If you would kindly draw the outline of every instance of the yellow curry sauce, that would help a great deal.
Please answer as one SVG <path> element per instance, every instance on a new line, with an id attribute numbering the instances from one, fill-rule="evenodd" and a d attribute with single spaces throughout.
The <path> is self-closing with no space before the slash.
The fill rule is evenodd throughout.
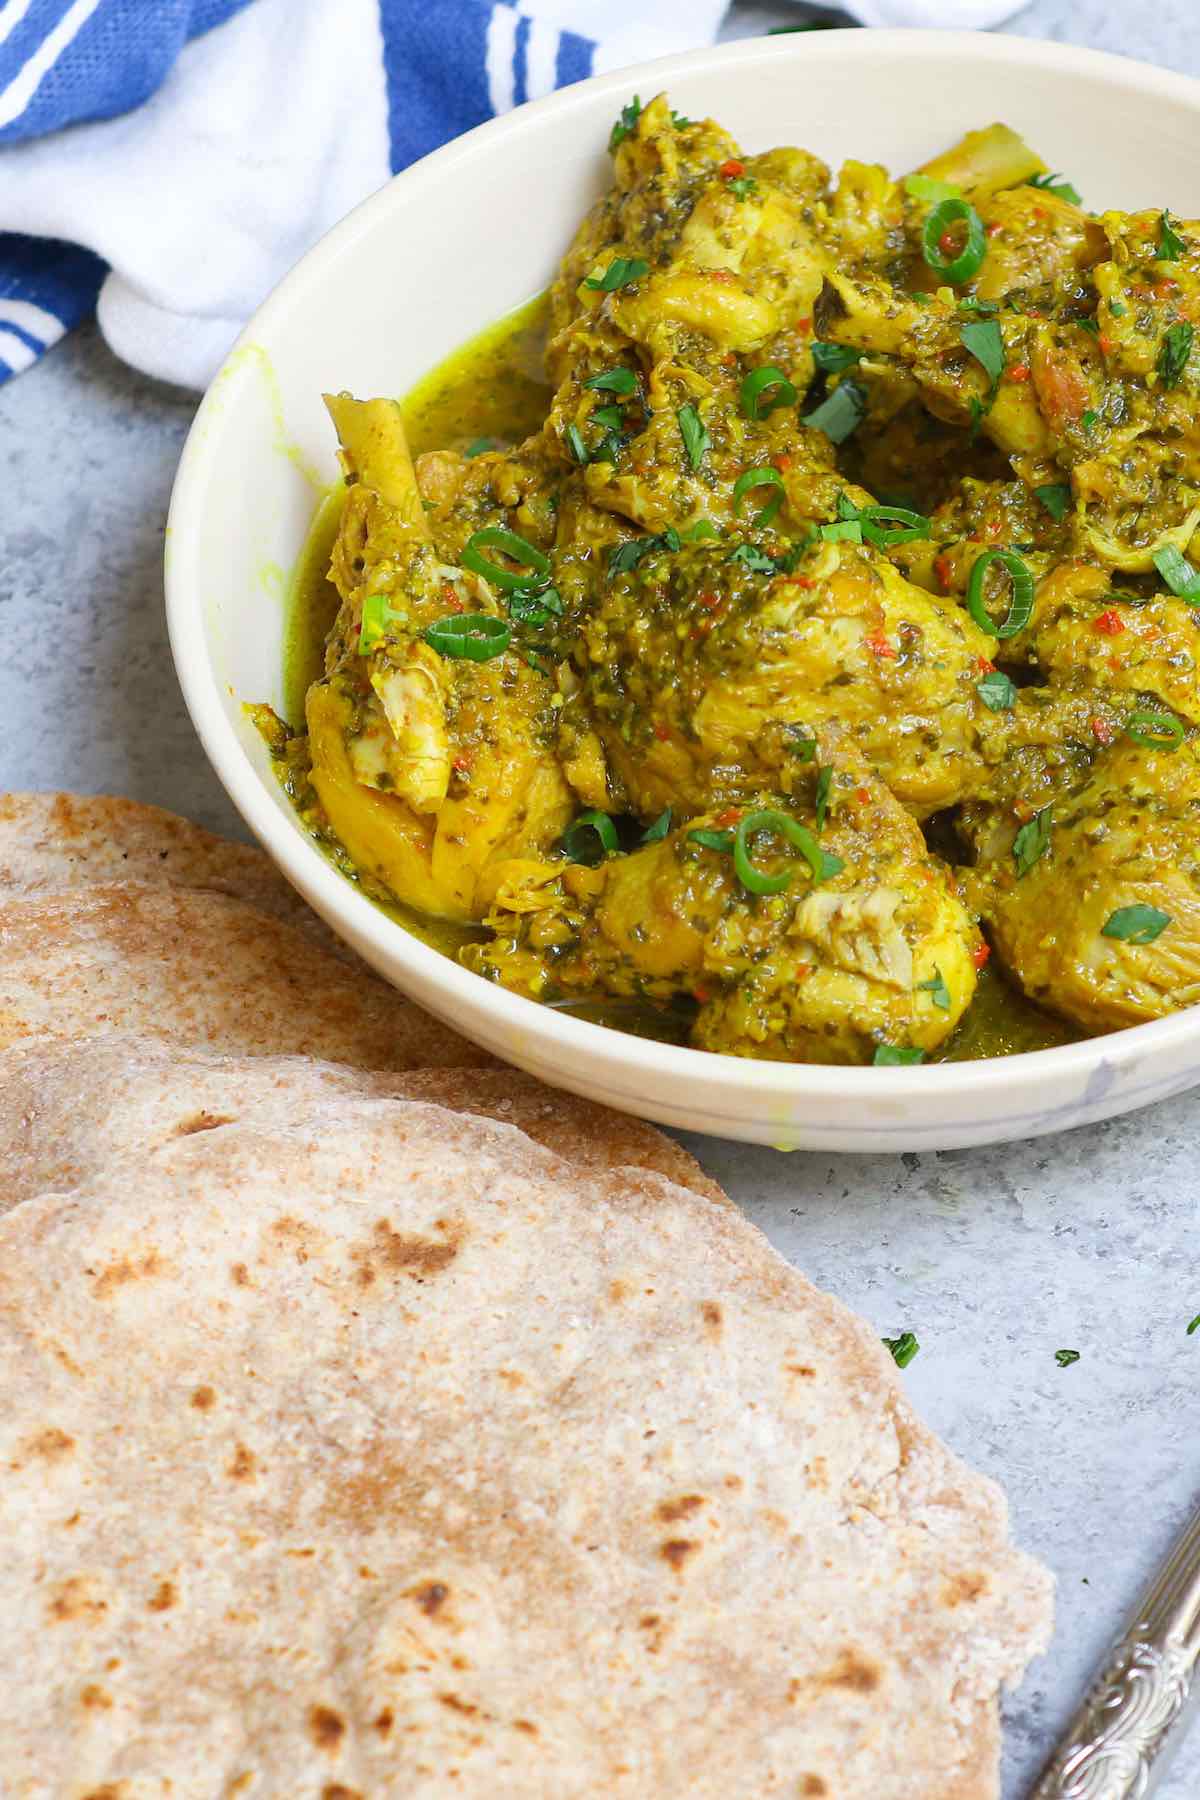
<path id="1" fill-rule="evenodd" d="M 549 299 L 544 295 L 487 329 L 429 372 L 401 403 L 413 455 L 436 449 L 476 450 L 482 439 L 497 445 L 515 445 L 538 428 L 549 406 L 550 388 L 543 375 Z M 303 730 L 305 694 L 323 669 L 325 641 L 339 608 L 339 596 L 327 573 L 346 491 L 339 483 L 322 502 L 291 580 L 285 641 L 285 714 L 292 727 Z M 1026 999 L 991 967 L 982 969 L 972 1008 L 948 1044 L 930 1060 L 975 1060 L 1034 1050 L 1072 1041 L 1079 1034 Z M 632 1033 L 678 1043 L 686 1042 L 693 1008 L 654 1007 L 599 995 L 566 1006 L 574 1015 Z M 376 902 L 427 944 L 454 959 L 463 945 L 484 935 L 476 928 L 431 918 L 376 892 Z"/>

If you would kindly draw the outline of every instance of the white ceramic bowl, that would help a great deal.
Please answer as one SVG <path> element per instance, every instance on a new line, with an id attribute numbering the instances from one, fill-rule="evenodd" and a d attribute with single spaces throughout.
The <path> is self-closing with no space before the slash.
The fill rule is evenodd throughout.
<path id="1" fill-rule="evenodd" d="M 495 987 L 422 945 L 341 878 L 299 829 L 241 703 L 281 700 L 282 573 L 296 562 L 319 486 L 336 474 L 333 437 L 320 399 L 323 389 L 400 395 L 456 346 L 545 286 L 579 216 L 608 179 L 607 132 L 623 101 L 665 89 L 687 115 L 716 115 L 750 151 L 795 142 L 836 164 L 848 154 L 904 170 L 945 147 L 964 130 L 1001 118 L 1022 133 L 1096 205 L 1169 207 L 1186 218 L 1200 213 L 1200 83 L 1113 57 L 1003 36 L 846 31 L 745 41 L 594 79 L 485 125 L 406 171 L 347 218 L 302 260 L 255 316 L 198 410 L 175 484 L 167 543 L 167 602 L 173 652 L 188 707 L 209 757 L 239 811 L 277 864 L 325 920 L 402 991 L 499 1055 L 554 1083 L 664 1123 L 779 1146 L 865 1151 L 961 1146 L 1035 1135 L 1123 1112 L 1200 1082 L 1200 1008 L 1098 1040 L 989 1062 L 905 1069 L 834 1068 L 761 1063 L 657 1044 L 564 1016 Z"/>

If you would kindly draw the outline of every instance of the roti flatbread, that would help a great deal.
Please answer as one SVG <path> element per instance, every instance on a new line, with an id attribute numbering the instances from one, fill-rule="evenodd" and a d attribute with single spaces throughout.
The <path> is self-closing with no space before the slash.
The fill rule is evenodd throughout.
<path id="1" fill-rule="evenodd" d="M 353 955 L 324 924 L 260 849 L 219 837 L 162 808 L 124 798 L 49 792 L 0 794 L 0 896 L 109 885 L 121 882 L 213 890 L 244 900 L 306 932 L 325 947 L 348 959 Z"/>
<path id="2" fill-rule="evenodd" d="M 788 1267 L 740 1215 L 653 1174 L 585 1172 L 504 1125 L 421 1102 L 336 1096 L 295 1106 L 289 1125 L 215 1123 L 109 1165 L 73 1193 L 28 1200 L 0 1220 L 0 1628 L 13 1644 L 0 1716 L 0 1762 L 15 1797 L 279 1795 L 292 1800 L 420 1800 L 435 1796 L 753 1800 L 770 1793 L 848 1800 L 991 1800 L 996 1793 L 996 1692 L 1046 1640 L 1049 1578 L 1007 1543 L 1002 1496 L 950 1456 L 911 1414 L 890 1360 L 866 1326 Z"/>
<path id="3" fill-rule="evenodd" d="M 725 1204 L 725 1195 L 683 1148 L 647 1123 L 547 1087 L 530 1076 L 509 1068 L 425 1069 L 403 1074 L 371 1072 L 299 1057 L 229 1057 L 113 1036 L 86 1043 L 36 1045 L 0 1056 L 0 1113 L 12 1122 L 0 1136 L 0 1213 L 48 1189 L 64 1193 L 94 1178 L 119 1158 L 148 1154 L 174 1139 L 229 1123 L 285 1126 L 314 1102 L 391 1097 L 434 1101 L 449 1110 L 491 1117 L 518 1130 L 579 1168 L 605 1171 L 628 1167 L 652 1170 Z"/>
<path id="4" fill-rule="evenodd" d="M 215 892 L 126 884 L 7 897 L 0 905 L 0 1050 L 21 1041 L 57 1039 L 74 1043 L 114 1031 L 139 1033 L 168 1043 L 220 1049 L 233 1055 L 305 1054 L 364 1067 L 399 1069 L 493 1064 L 488 1053 L 468 1043 L 358 964 L 348 965 L 325 951 L 298 929 L 244 902 Z"/>

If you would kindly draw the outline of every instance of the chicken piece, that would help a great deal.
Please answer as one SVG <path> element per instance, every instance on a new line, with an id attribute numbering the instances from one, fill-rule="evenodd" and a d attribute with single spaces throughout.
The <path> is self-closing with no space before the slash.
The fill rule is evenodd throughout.
<path id="1" fill-rule="evenodd" d="M 968 876 L 968 894 L 987 924 L 1001 961 L 1027 994 L 1095 1033 L 1163 1016 L 1200 1000 L 1200 753 L 1191 740 L 1169 755 L 1124 741 L 1097 759 L 1086 782 L 1056 801 L 1047 801 L 1018 837 L 989 845 L 993 855 Z"/>
<path id="2" fill-rule="evenodd" d="M 1105 253 L 1106 241 L 1101 227 L 1077 205 L 1043 189 L 1024 185 L 1000 191 L 978 205 L 987 236 L 987 254 L 971 289 L 976 298 L 991 303 L 1015 297 L 1022 309 L 1056 310 L 1066 291 L 1078 292 L 1081 273 L 1091 269 Z"/>
<path id="3" fill-rule="evenodd" d="M 1046 165 L 1011 128 L 999 122 L 968 132 L 949 149 L 923 164 L 916 173 L 957 189 L 965 198 L 977 204 L 1002 190 L 1014 187 L 1046 172 Z"/>
<path id="4" fill-rule="evenodd" d="M 555 688 L 550 677 L 510 649 L 485 661 L 448 657 L 427 640 L 428 628 L 471 607 L 494 616 L 499 610 L 488 583 L 443 560 L 446 551 L 433 542 L 395 403 L 338 397 L 331 404 L 350 487 L 330 570 L 344 602 L 327 647 L 327 678 L 310 689 L 307 702 L 314 788 L 332 827 L 356 864 L 391 894 L 431 915 L 463 920 L 481 916 L 475 888 L 490 862 L 544 849 L 559 836 L 571 813 L 570 793 L 553 753 Z M 509 515 L 492 509 L 488 522 L 503 522 Z"/>
<path id="5" fill-rule="evenodd" d="M 752 809 L 765 823 L 746 839 L 753 870 L 768 878 L 791 876 L 780 892 L 760 896 L 745 889 L 730 851 L 739 813 L 704 814 L 657 841 L 591 870 L 527 869 L 524 888 L 512 889 L 489 917 L 497 939 L 461 952 L 468 965 L 540 999 L 586 994 L 661 1000 L 689 993 L 700 1003 L 691 1038 L 700 1047 L 747 1056 L 835 1063 L 867 1061 L 881 1042 L 932 1051 L 948 1037 L 972 998 L 980 941 L 944 866 L 929 856 L 917 825 L 855 758 L 842 755 L 830 733 L 822 789 L 829 818 L 820 832 L 814 806 L 820 765 L 809 769 L 801 796 L 755 795 Z M 782 816 L 803 826 L 808 848 L 800 854 L 772 825 Z"/>
<path id="6" fill-rule="evenodd" d="M 881 554 L 847 541 L 826 541 L 793 555 L 776 539 L 785 573 L 760 545 L 705 542 L 678 550 L 653 549 L 631 570 L 586 569 L 590 586 L 576 604 L 582 620 L 576 662 L 582 694 L 613 771 L 634 810 L 648 820 L 672 803 L 693 812 L 761 787 L 776 790 L 818 730 L 835 723 L 902 802 L 920 816 L 957 802 L 984 773 L 979 734 L 996 723 L 977 691 L 993 645 L 962 609 L 907 583 Z"/>
<path id="7" fill-rule="evenodd" d="M 1022 656 L 1060 691 L 1094 690 L 1115 708 L 1123 725 L 1132 712 L 1149 710 L 1174 714 L 1191 726 L 1200 726 L 1200 616 L 1196 608 L 1171 595 L 1114 591 L 1107 571 L 1087 562 L 1064 562 L 1038 585 L 1033 613 L 1024 631 L 1004 645 L 1010 658 Z"/>

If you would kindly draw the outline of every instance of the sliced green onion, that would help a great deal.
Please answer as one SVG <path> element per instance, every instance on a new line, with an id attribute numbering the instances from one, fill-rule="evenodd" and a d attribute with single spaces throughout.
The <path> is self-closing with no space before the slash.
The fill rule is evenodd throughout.
<path id="1" fill-rule="evenodd" d="M 918 1353 L 920 1348 L 919 1343 L 911 1331 L 905 1331 L 895 1338 L 884 1337 L 880 1340 L 889 1350 L 898 1368 L 905 1368 Z"/>
<path id="2" fill-rule="evenodd" d="M 916 984 L 918 991 L 926 991 L 930 993 L 933 1004 L 942 1010 L 949 1011 L 951 1007 L 951 995 L 940 969 L 935 965 L 933 977 L 929 980 Z"/>
<path id="3" fill-rule="evenodd" d="M 1186 253 L 1187 244 L 1172 228 L 1168 211 L 1164 210 L 1160 215 L 1158 247 L 1155 254 L 1155 260 L 1176 261 Z"/>
<path id="4" fill-rule="evenodd" d="M 1011 637 L 1022 629 L 1031 615 L 1034 595 L 1034 582 L 1032 574 L 1020 556 L 1013 551 L 1004 549 L 989 549 L 978 557 L 971 570 L 967 590 L 967 605 L 972 617 L 981 630 L 999 639 Z M 997 563 L 1006 570 L 1010 578 L 1011 590 L 1009 609 L 1002 623 L 998 625 L 988 613 L 984 598 L 984 582 L 988 569 Z"/>
<path id="5" fill-rule="evenodd" d="M 643 845 L 661 841 L 665 839 L 670 832 L 672 821 L 672 809 L 669 805 L 644 832 L 641 839 Z"/>
<path id="6" fill-rule="evenodd" d="M 619 431 L 624 423 L 624 412 L 620 405 L 615 403 L 595 409 L 591 415 L 589 422 L 600 427 L 606 432 L 612 432 Z"/>
<path id="7" fill-rule="evenodd" d="M 801 763 L 813 762 L 817 749 L 817 739 L 801 724 L 793 723 L 785 726 L 785 735 L 787 739 L 787 750 Z"/>
<path id="8" fill-rule="evenodd" d="M 608 145 L 610 153 L 615 152 L 619 145 L 631 136 L 635 131 L 641 115 L 642 109 L 639 97 L 635 95 L 622 109 L 612 128 Z"/>
<path id="9" fill-rule="evenodd" d="M 472 459 L 481 454 L 498 449 L 500 440 L 490 437 L 479 437 L 472 441 L 465 450 L 464 455 L 467 459 Z"/>
<path id="10" fill-rule="evenodd" d="M 1173 752 L 1185 741 L 1185 729 L 1181 721 L 1173 714 L 1150 711 L 1136 711 L 1130 715 L 1125 727 L 1126 735 L 1139 746 L 1166 752 Z"/>
<path id="11" fill-rule="evenodd" d="M 800 823 L 781 811 L 769 808 L 754 811 L 743 817 L 736 830 L 733 848 L 735 870 L 741 883 L 751 893 L 766 896 L 782 892 L 790 883 L 795 869 L 784 869 L 774 876 L 762 871 L 752 862 L 748 846 L 748 836 L 759 831 L 769 831 L 783 837 L 801 852 L 810 869 L 814 885 L 845 866 L 839 859 L 823 854 L 814 836 Z"/>
<path id="12" fill-rule="evenodd" d="M 633 371 L 622 365 L 588 379 L 583 384 L 584 388 L 592 391 L 609 392 L 626 397 L 630 396 L 637 390 L 638 380 Z"/>
<path id="13" fill-rule="evenodd" d="M 1053 804 L 1041 808 L 1015 835 L 1012 850 L 1018 878 L 1024 878 L 1049 848 L 1051 836 Z"/>
<path id="14" fill-rule="evenodd" d="M 734 848 L 734 832 L 727 830 L 718 831 L 705 828 L 699 828 L 687 832 L 688 841 L 693 842 L 701 847 L 725 854 L 731 854 Z"/>
<path id="15" fill-rule="evenodd" d="M 1016 688 L 1009 676 L 1001 671 L 990 672 L 976 684 L 976 691 L 983 702 L 991 711 L 998 712 L 1012 710 L 1015 704 Z"/>
<path id="16" fill-rule="evenodd" d="M 1200 1314 L 1197 1314 L 1188 1325 L 1186 1329 L 1186 1334 L 1190 1336 L 1194 1334 L 1200 1327 Z"/>
<path id="17" fill-rule="evenodd" d="M 1101 934 L 1110 939 L 1138 944 L 1152 943 L 1172 921 L 1169 914 L 1147 904 L 1134 904 L 1112 912 L 1101 929 Z"/>
<path id="18" fill-rule="evenodd" d="M 1077 206 L 1082 204 L 1081 196 L 1073 184 L 1056 172 L 1048 172 L 1030 178 L 1027 184 Z"/>
<path id="19" fill-rule="evenodd" d="M 1095 410 L 1087 409 L 1081 414 L 1080 421 L 1082 428 L 1089 434 L 1099 422 L 1101 416 Z"/>
<path id="20" fill-rule="evenodd" d="M 875 546 L 885 548 L 929 537 L 932 528 L 930 519 L 903 505 L 884 503 L 874 503 L 862 508 L 855 507 L 844 493 L 838 496 L 837 507 L 839 519 L 856 522 L 860 525 L 862 538 Z M 892 526 L 880 523 L 882 521 L 894 521 Z"/>
<path id="21" fill-rule="evenodd" d="M 1000 325 L 994 318 L 963 323 L 959 329 L 961 340 L 964 346 L 984 369 L 989 378 L 993 391 L 1005 368 L 1005 347 Z"/>
<path id="22" fill-rule="evenodd" d="M 366 596 L 363 602 L 358 648 L 359 655 L 369 655 L 385 635 L 393 619 L 390 594 L 374 593 Z"/>
<path id="23" fill-rule="evenodd" d="M 840 444 L 848 438 L 861 422 L 867 410 L 867 398 L 865 390 L 857 383 L 849 379 L 844 379 L 815 410 L 803 417 L 804 424 L 822 431 L 833 443 Z"/>
<path id="24" fill-rule="evenodd" d="M 582 284 L 587 289 L 607 293 L 615 292 L 645 276 L 649 271 L 649 264 L 643 258 L 616 257 L 601 275 L 587 277 Z"/>
<path id="25" fill-rule="evenodd" d="M 970 204 L 961 198 L 950 197 L 942 200 L 927 216 L 922 231 L 922 249 L 925 262 L 932 271 L 949 283 L 957 285 L 972 279 L 982 266 L 986 252 L 986 237 L 980 216 Z M 966 226 L 965 240 L 960 251 L 954 256 L 948 256 L 939 248 L 939 241 L 946 232 L 960 223 Z"/>
<path id="26" fill-rule="evenodd" d="M 489 614 L 460 614 L 447 617 L 430 625 L 423 634 L 426 642 L 440 654 L 449 658 L 484 662 L 502 653 L 509 647 L 512 637 L 512 625 Z"/>
<path id="27" fill-rule="evenodd" d="M 877 1046 L 873 1058 L 873 1066 L 908 1066 L 920 1064 L 924 1059 L 924 1052 L 920 1049 L 882 1043 Z"/>
<path id="28" fill-rule="evenodd" d="M 694 543 L 706 539 L 716 538 L 720 536 L 718 529 L 711 520 L 702 518 L 697 520 L 689 527 L 682 532 L 681 536 L 689 542 Z"/>
<path id="29" fill-rule="evenodd" d="M 784 373 L 774 365 L 766 365 L 748 372 L 741 385 L 740 396 L 743 413 L 749 420 L 758 420 L 766 416 L 779 405 L 791 405 L 797 400 L 797 390 Z"/>
<path id="30" fill-rule="evenodd" d="M 1188 364 L 1194 338 L 1194 328 L 1191 323 L 1177 322 L 1167 329 L 1161 342 L 1156 368 L 1164 389 L 1177 387 Z"/>
<path id="31" fill-rule="evenodd" d="M 1059 523 L 1063 520 L 1072 503 L 1072 489 L 1066 482 L 1035 487 L 1033 491 L 1035 496 L 1050 515 Z"/>
<path id="32" fill-rule="evenodd" d="M 1192 605 L 1200 605 L 1200 574 L 1174 544 L 1166 544 L 1154 552 L 1152 559 L 1161 576 L 1174 594 Z"/>
<path id="33" fill-rule="evenodd" d="M 539 550 L 517 534 L 503 527 L 484 527 L 473 533 L 467 541 L 462 554 L 462 565 L 485 578 L 489 583 L 502 589 L 524 588 L 530 586 L 528 574 L 492 562 L 481 553 L 486 548 L 494 548 L 502 551 L 514 561 L 543 578 L 549 577 L 552 570 L 551 560 Z"/>
<path id="34" fill-rule="evenodd" d="M 1059 1348 L 1054 1353 L 1056 1362 L 1060 1368 L 1065 1368 L 1077 1362 L 1082 1358 L 1080 1352 L 1074 1349 L 1066 1348 Z"/>
<path id="35" fill-rule="evenodd" d="M 619 846 L 615 825 L 609 815 L 593 808 L 579 815 L 562 835 L 561 844 L 569 860 L 589 866 L 597 866 L 606 856 L 615 853 Z"/>
<path id="36" fill-rule="evenodd" d="M 962 198 L 961 190 L 954 185 L 920 173 L 915 173 L 905 177 L 902 185 L 909 196 L 926 205 L 935 206 L 947 200 Z"/>
<path id="37" fill-rule="evenodd" d="M 857 519 L 845 519 L 819 526 L 818 535 L 822 540 L 828 542 L 847 541 L 862 544 L 864 533 L 861 521 Z"/>
<path id="38" fill-rule="evenodd" d="M 686 454 L 693 471 L 697 469 L 711 443 L 711 439 L 696 407 L 689 403 L 678 409 L 676 415 Z"/>
<path id="39" fill-rule="evenodd" d="M 754 517 L 751 523 L 757 528 L 764 528 L 780 509 L 786 490 L 782 475 L 772 466 L 761 466 L 745 470 L 738 478 L 733 487 L 733 508 L 735 517 L 739 516 L 742 501 L 748 493 L 757 488 L 770 487 L 779 491 Z"/>
<path id="40" fill-rule="evenodd" d="M 960 296 L 958 302 L 958 311 L 960 318 L 964 314 L 978 318 L 994 316 L 999 310 L 999 304 L 979 299 L 975 296 Z"/>
<path id="41" fill-rule="evenodd" d="M 862 352 L 849 347 L 817 340 L 811 346 L 811 353 L 815 367 L 824 374 L 842 373 L 860 360 Z"/>
<path id="42" fill-rule="evenodd" d="M 584 440 L 578 426 L 573 423 L 567 426 L 564 435 L 569 449 L 574 460 L 582 466 L 587 464 L 591 459 Z"/>

